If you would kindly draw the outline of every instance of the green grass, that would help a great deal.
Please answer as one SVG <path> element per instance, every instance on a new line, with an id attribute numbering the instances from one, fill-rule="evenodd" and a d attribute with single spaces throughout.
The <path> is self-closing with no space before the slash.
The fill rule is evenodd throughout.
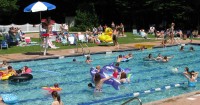
<path id="1" fill-rule="evenodd" d="M 24 46 L 26 47 L 14 46 L 10 47 L 7 49 L 0 50 L 0 54 L 7 54 L 20 53 L 35 52 L 39 52 L 43 49 L 38 45 L 34 46 Z M 154 40 L 148 40 L 142 39 L 140 36 L 134 35 L 130 32 L 126 32 L 128 33 L 124 33 L 128 36 L 126 37 L 124 37 L 118 38 L 119 45 L 120 44 L 136 43 L 141 42 L 147 42 L 156 41 Z M 57 47 L 61 47 L 58 49 L 47 49 L 49 50 L 53 50 L 68 49 L 76 48 L 76 45 L 70 45 L 70 46 L 68 45 L 64 46 L 60 43 L 55 43 L 54 41 L 54 43 Z M 90 47 L 99 46 L 96 44 L 90 43 L 86 44 Z M 37 38 L 31 38 L 32 41 L 39 42 L 39 39 Z M 152 38 L 153 36 L 151 35 L 147 36 Z M 0 37 L 0 41 L 1 40 L 4 38 Z M 137 38 L 141 38 L 141 39 L 137 39 Z M 113 45 L 112 43 L 111 45 Z M 79 47 L 80 49 L 80 46 Z"/>

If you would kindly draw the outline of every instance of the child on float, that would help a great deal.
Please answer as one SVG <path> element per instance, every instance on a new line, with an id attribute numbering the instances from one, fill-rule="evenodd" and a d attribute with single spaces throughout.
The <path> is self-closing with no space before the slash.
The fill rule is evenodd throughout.
<path id="1" fill-rule="evenodd" d="M 60 88 L 58 84 L 56 82 L 54 85 L 54 88 Z"/>
<path id="2" fill-rule="evenodd" d="M 122 70 L 120 73 L 119 77 L 119 81 L 122 83 L 130 83 L 130 77 L 128 77 L 126 73 Z"/>
<path id="3" fill-rule="evenodd" d="M 32 71 L 28 66 L 24 66 L 22 69 L 22 74 L 31 74 L 32 72 Z"/>
<path id="4" fill-rule="evenodd" d="M 16 71 L 11 67 L 13 66 L 9 66 L 8 65 L 7 70 L 6 69 L 4 73 L 7 74 L 12 73 L 13 75 L 17 75 Z"/>
<path id="5" fill-rule="evenodd" d="M 129 59 L 133 57 L 134 56 L 130 53 L 126 55 L 123 57 Z"/>
<path id="6" fill-rule="evenodd" d="M 118 77 L 119 74 L 117 69 L 115 68 L 113 73 L 113 77 L 115 78 L 119 78 Z"/>
<path id="7" fill-rule="evenodd" d="M 99 73 L 101 69 L 100 65 L 96 66 L 97 73 Z"/>

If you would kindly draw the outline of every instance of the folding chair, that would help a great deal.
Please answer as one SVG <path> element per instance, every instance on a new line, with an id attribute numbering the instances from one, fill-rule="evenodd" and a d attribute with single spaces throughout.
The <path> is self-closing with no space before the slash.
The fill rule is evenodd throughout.
<path id="1" fill-rule="evenodd" d="M 6 41 L 4 39 L 1 43 L 1 49 L 4 48 L 8 49 L 8 45 Z"/>

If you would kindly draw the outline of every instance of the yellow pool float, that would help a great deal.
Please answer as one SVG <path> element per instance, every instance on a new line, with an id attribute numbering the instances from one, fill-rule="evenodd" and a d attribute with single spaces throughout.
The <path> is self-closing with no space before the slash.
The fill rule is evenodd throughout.
<path id="1" fill-rule="evenodd" d="M 3 74 L 1 80 L 5 80 L 10 79 L 8 78 L 14 74 L 14 72 L 11 72 L 7 74 Z"/>
<path id="2" fill-rule="evenodd" d="M 102 42 L 112 42 L 113 41 L 112 38 L 112 33 L 114 31 L 110 28 L 106 28 L 105 31 L 106 32 L 104 32 L 98 36 L 99 40 Z"/>

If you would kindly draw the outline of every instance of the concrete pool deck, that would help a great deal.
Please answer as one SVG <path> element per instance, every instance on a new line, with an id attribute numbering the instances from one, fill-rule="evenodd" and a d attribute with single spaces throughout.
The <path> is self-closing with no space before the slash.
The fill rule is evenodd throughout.
<path id="1" fill-rule="evenodd" d="M 48 53 L 45 57 L 42 52 L 36 53 L 30 52 L 26 53 L 8 54 L 4 54 L 0 55 L 0 60 L 15 61 L 22 60 L 39 59 L 45 58 L 58 57 L 74 55 L 82 55 L 81 48 L 79 48 L 77 53 L 76 49 L 70 49 L 54 50 L 50 50 L 46 53 Z M 173 97 L 167 99 L 161 100 L 155 102 L 151 102 L 144 105 L 200 105 L 200 91 L 196 91 L 198 92 L 194 92 L 185 94 L 179 96 Z M 134 49 L 136 44 L 140 44 L 142 43 L 133 43 L 129 44 L 121 44 L 119 49 L 113 46 L 104 46 L 90 47 L 86 49 L 89 49 L 91 53 L 105 52 L 116 51 L 121 50 Z M 142 44 L 148 44 L 152 45 L 159 46 L 161 45 L 161 41 L 157 41 L 153 42 L 143 42 Z M 181 43 L 183 44 L 187 44 L 190 40 L 189 39 L 187 40 L 182 40 Z M 200 45 L 200 41 L 196 40 L 193 40 L 193 43 L 199 43 Z M 189 50 L 188 48 L 187 50 Z"/>

